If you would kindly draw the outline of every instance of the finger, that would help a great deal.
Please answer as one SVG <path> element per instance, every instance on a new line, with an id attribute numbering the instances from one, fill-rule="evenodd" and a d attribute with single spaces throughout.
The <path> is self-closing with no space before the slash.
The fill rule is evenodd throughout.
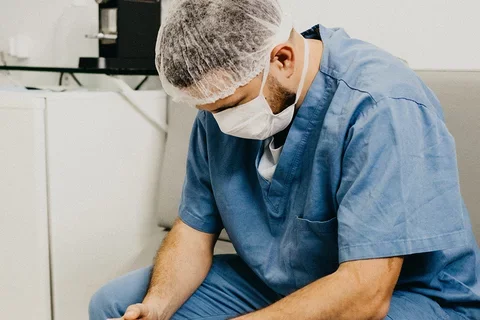
<path id="1" fill-rule="evenodd" d="M 147 316 L 148 310 L 146 306 L 142 304 L 136 304 L 129 307 L 128 307 L 123 318 L 125 319 L 123 320 L 136 320 L 140 318 L 145 317 Z"/>

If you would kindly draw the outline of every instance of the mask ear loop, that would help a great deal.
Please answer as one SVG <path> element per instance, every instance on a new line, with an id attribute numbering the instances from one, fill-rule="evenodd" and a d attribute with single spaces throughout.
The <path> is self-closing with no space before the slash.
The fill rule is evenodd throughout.
<path id="1" fill-rule="evenodd" d="M 293 29 L 293 24 L 291 20 L 291 16 L 289 15 L 285 15 L 284 19 L 283 19 L 281 24 L 279 27 L 279 32 L 276 37 L 276 40 L 274 40 L 274 43 L 278 44 L 283 42 L 288 41 L 288 40 Z M 266 60 L 266 65 L 263 72 L 264 72 L 262 83 L 259 96 L 263 95 L 263 91 L 267 81 L 270 68 L 270 58 L 271 50 Z"/>
<path id="2" fill-rule="evenodd" d="M 309 59 L 310 57 L 309 44 L 307 39 L 304 39 L 304 62 L 303 69 L 301 77 L 301 80 L 297 89 L 295 105 L 296 105 L 300 97 L 301 91 L 303 88 L 305 83 L 306 77 L 307 71 L 308 73 Z"/>
<path id="3" fill-rule="evenodd" d="M 260 90 L 259 97 L 264 95 L 263 91 L 267 81 L 270 68 L 270 58 L 269 56 L 266 62 L 266 65 L 263 71 L 263 77 L 261 86 Z"/>

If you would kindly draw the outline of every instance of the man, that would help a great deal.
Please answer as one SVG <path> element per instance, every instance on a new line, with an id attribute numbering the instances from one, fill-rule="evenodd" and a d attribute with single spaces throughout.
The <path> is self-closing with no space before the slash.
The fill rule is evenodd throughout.
<path id="1" fill-rule="evenodd" d="M 185 184 L 178 219 L 159 250 L 154 267 L 136 271 L 112 282 L 95 294 L 90 305 L 90 319 L 235 319 L 240 320 L 267 319 L 480 319 L 480 254 L 460 193 L 454 142 L 445 125 L 439 102 L 434 95 L 402 61 L 367 43 L 349 38 L 343 30 L 316 26 L 302 34 L 295 32 L 287 15 L 283 15 L 276 0 L 185 0 L 177 2 L 162 25 L 158 40 L 157 64 L 164 88 L 175 99 L 195 106 L 200 110 L 192 131 Z M 238 255 L 213 256 L 213 249 L 219 233 L 224 227 L 227 231 Z"/>

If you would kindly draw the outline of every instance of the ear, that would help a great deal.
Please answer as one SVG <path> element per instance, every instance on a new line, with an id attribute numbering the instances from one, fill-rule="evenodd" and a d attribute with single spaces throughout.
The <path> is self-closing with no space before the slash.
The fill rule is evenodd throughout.
<path id="1" fill-rule="evenodd" d="M 272 50 L 271 55 L 271 70 L 276 72 L 280 72 L 284 77 L 289 78 L 294 74 L 296 58 L 292 44 L 284 43 L 279 45 L 278 45 Z"/>

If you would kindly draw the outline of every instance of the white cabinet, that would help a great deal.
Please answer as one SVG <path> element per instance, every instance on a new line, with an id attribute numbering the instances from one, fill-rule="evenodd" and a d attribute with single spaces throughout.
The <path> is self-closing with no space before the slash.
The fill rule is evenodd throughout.
<path id="1" fill-rule="evenodd" d="M 44 119 L 45 99 L 13 94 L 0 94 L 0 310 L 8 317 L 19 317 L 25 319 L 50 320 L 50 288 L 49 265 L 47 193 L 45 153 L 45 136 Z"/>
<path id="2" fill-rule="evenodd" d="M 8 314 L 18 314 L 18 310 L 32 311 L 32 315 L 24 318 L 50 319 L 50 308 L 54 319 L 87 320 L 88 303 L 92 294 L 106 282 L 139 266 L 150 263 L 164 233 L 156 226 L 156 210 L 159 175 L 165 137 L 155 124 L 166 120 L 166 97 L 162 91 L 140 91 L 134 93 L 137 102 L 141 102 L 140 110 L 136 109 L 119 94 L 111 92 L 53 93 L 33 95 L 29 93 L 0 94 L 0 119 L 0 209 L 1 215 L 0 250 L 7 263 L 2 261 L 0 268 L 0 309 Z M 6 106 L 4 95 L 18 102 L 26 101 L 28 108 L 13 104 Z M 148 259 L 139 261 L 140 255 Z"/>

